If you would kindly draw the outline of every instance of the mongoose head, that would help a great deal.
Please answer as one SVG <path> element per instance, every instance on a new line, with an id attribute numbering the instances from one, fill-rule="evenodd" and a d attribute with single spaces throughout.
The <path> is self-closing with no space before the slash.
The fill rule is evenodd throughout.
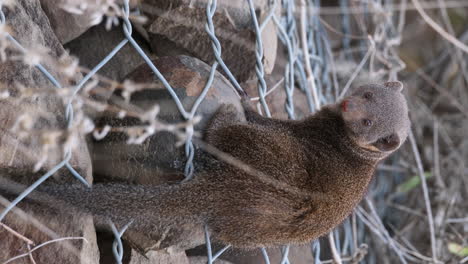
<path id="1" fill-rule="evenodd" d="M 374 152 L 381 152 L 387 155 L 399 148 L 406 139 L 408 135 L 410 127 L 410 122 L 408 114 L 408 109 L 406 101 L 402 93 L 403 85 L 401 82 L 387 82 L 383 84 L 370 84 L 358 87 L 350 92 L 348 96 L 339 103 L 340 109 L 347 128 L 353 140 L 361 147 Z"/>

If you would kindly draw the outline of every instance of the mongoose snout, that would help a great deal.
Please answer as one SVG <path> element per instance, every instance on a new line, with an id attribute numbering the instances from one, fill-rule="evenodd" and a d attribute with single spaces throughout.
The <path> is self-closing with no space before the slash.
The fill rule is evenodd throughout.
<path id="1" fill-rule="evenodd" d="M 352 136 L 359 146 L 370 150 L 388 152 L 398 148 L 402 142 L 406 139 L 410 124 L 409 122 L 407 105 L 402 93 L 403 85 L 399 82 L 388 82 L 381 85 L 365 85 L 357 88 L 347 97 L 340 104 L 343 118 L 350 130 Z"/>

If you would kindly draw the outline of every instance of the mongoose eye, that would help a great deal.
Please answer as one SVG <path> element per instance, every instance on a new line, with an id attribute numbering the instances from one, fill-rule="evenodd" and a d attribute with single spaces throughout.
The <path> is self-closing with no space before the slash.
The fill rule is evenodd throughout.
<path id="1" fill-rule="evenodd" d="M 362 120 L 363 124 L 363 125 L 368 126 L 370 126 L 374 123 L 370 120 L 368 119 L 364 119 Z"/>
<path id="2" fill-rule="evenodd" d="M 373 98 L 373 93 L 371 92 L 365 92 L 363 96 L 364 98 L 369 100 Z"/>

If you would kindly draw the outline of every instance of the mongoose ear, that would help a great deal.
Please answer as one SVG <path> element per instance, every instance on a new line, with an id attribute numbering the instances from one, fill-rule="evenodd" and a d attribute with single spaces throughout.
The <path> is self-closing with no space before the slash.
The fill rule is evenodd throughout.
<path id="1" fill-rule="evenodd" d="M 397 134 L 394 133 L 389 136 L 384 137 L 379 139 L 374 143 L 372 145 L 379 149 L 380 151 L 389 152 L 387 151 L 392 151 L 399 147 L 400 143 L 400 140 Z"/>
<path id="2" fill-rule="evenodd" d="M 403 84 L 401 82 L 397 81 L 392 81 L 390 82 L 386 82 L 385 81 L 384 86 L 387 88 L 397 91 L 397 92 L 401 92 L 403 89 Z"/>

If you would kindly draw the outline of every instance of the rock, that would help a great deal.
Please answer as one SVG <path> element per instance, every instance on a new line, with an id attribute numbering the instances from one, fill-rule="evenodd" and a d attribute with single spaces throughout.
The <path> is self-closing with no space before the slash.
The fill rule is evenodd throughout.
<path id="1" fill-rule="evenodd" d="M 287 61 L 287 54 L 284 53 L 284 46 L 280 45 L 277 54 L 278 62 L 274 70 L 271 74 L 265 76 L 268 91 L 275 89 L 267 94 L 266 99 L 271 114 L 273 118 L 284 119 L 289 119 L 288 115 L 285 109 L 286 95 L 284 86 L 285 84 L 284 80 L 285 64 Z M 293 96 L 294 108 L 296 119 L 300 119 L 305 117 L 310 114 L 310 110 L 306 96 L 306 94 L 296 87 Z M 251 80 L 241 85 L 252 99 L 258 96 L 257 80 Z M 255 102 L 259 104 L 257 99 Z M 263 107 L 259 108 L 263 111 Z"/>
<path id="2" fill-rule="evenodd" d="M 170 254 L 153 251 L 146 253 L 146 259 L 144 256 L 133 250 L 132 250 L 131 254 L 131 258 L 128 264 L 191 264 L 186 256 L 185 252 Z"/>
<path id="3" fill-rule="evenodd" d="M 26 47 L 34 47 L 38 45 L 45 46 L 50 49 L 52 54 L 57 55 L 61 55 L 64 51 L 62 46 L 55 35 L 45 14 L 41 8 L 38 0 L 24 1 L 26 0 L 17 0 L 12 7 L 6 6 L 2 6 L 2 10 L 4 13 L 6 18 L 6 22 L 10 27 L 11 33 L 20 43 L 22 45 Z"/>
<path id="4" fill-rule="evenodd" d="M 202 256 L 192 256 L 194 257 L 189 257 L 189 264 L 204 264 L 208 263 L 208 257 Z M 216 260 L 212 262 L 215 264 L 232 264 L 232 262 L 224 261 L 226 260 L 216 259 Z"/>
<path id="5" fill-rule="evenodd" d="M 0 168 L 9 170 L 18 173 L 2 174 L 2 178 L 8 178 L 28 185 L 37 180 L 40 175 L 32 173 L 33 166 L 45 155 L 42 148 L 47 141 L 47 136 L 52 136 L 54 131 L 65 131 L 66 127 L 63 99 L 56 93 L 46 93 L 52 89 L 56 89 L 37 68 L 27 65 L 22 60 L 10 60 L 0 63 L 0 87 L 10 92 L 10 96 L 0 100 Z M 31 207 L 27 204 L 21 204 L 27 213 L 33 214 L 39 221 L 58 233 L 58 237 L 67 236 L 82 236 L 88 239 L 88 244 L 82 240 L 74 240 L 69 242 L 75 247 L 75 254 L 61 246 L 66 242 L 57 242 L 39 249 L 32 254 L 37 263 L 98 263 L 98 252 L 92 220 L 87 216 L 83 215 L 60 214 L 51 209 Z M 7 24 L 11 26 L 11 33 L 22 46 L 39 52 L 43 46 L 48 49 L 51 56 L 57 58 L 63 54 L 64 50 L 51 28 L 46 16 L 42 10 L 38 0 L 16 0 L 13 7 L 1 7 L 5 14 Z M 51 239 L 50 235 L 35 227 L 28 221 L 19 218 L 11 211 L 2 222 L 23 236 L 33 241 L 37 245 Z M 71 164 L 88 182 L 92 182 L 92 171 L 90 157 L 86 143 L 81 135 L 75 137 L 77 147 L 72 150 Z M 0 227 L 0 263 L 25 251 L 27 245 L 21 240 L 14 236 L 3 227 Z M 45 172 L 63 160 L 62 145 L 56 146 L 52 145 L 46 160 L 41 169 Z M 11 130 L 18 121 L 27 115 L 32 116 L 31 122 L 26 122 L 27 118 L 23 119 L 25 126 L 32 125 L 32 132 L 24 137 Z M 67 85 L 63 77 L 48 61 L 44 61 L 43 66 L 64 85 Z M 68 174 L 68 170 L 64 169 L 53 175 L 66 183 L 77 181 Z M 23 87 L 23 93 L 30 93 L 36 90 L 38 95 L 22 99 L 19 87 Z M 7 50 L 7 58 L 18 54 Z M 28 258 L 23 258 L 24 263 L 31 263 Z M 39 118 L 34 118 L 35 114 L 44 114 Z M 1 213 L 5 208 L 5 202 L 0 208 Z"/>
<path id="6" fill-rule="evenodd" d="M 192 55 L 210 64 L 215 60 L 211 42 L 205 30 L 207 1 L 203 0 L 187 1 L 151 1 L 144 1 L 152 8 L 146 12 L 152 22 L 148 29 L 152 49 L 160 56 L 179 54 Z M 239 82 L 245 81 L 255 76 L 255 49 L 256 43 L 253 23 L 247 1 L 218 1 L 217 10 L 213 19 L 216 35 L 222 45 L 222 57 L 228 67 Z M 263 47 L 264 53 L 263 61 L 266 74 L 271 73 L 275 64 L 277 44 L 276 26 L 271 20 L 262 32 Z M 256 9 L 260 15 L 258 19 L 260 24 L 268 13 L 267 1 L 256 1 Z M 277 12 L 281 10 L 278 5 Z"/>
<path id="7" fill-rule="evenodd" d="M 206 19 L 206 10 L 203 8 L 193 8 L 182 6 L 172 10 L 159 17 L 149 26 L 148 31 L 153 34 L 163 36 L 183 48 L 189 53 L 207 63 L 211 64 L 215 58 L 212 48 L 211 42 L 206 33 L 204 26 Z M 224 61 L 236 78 L 240 81 L 244 81 L 254 76 L 255 72 L 255 37 L 253 32 L 248 29 L 237 29 L 225 15 L 221 13 L 216 13 L 213 19 L 214 20 L 216 33 L 222 47 L 222 57 Z M 152 46 L 158 46 L 157 38 L 151 40 Z"/>
<path id="8" fill-rule="evenodd" d="M 277 28 L 272 18 L 266 25 L 262 32 L 261 36 L 263 45 L 263 55 L 264 53 L 263 60 L 264 70 L 265 74 L 269 74 L 273 72 L 276 64 L 276 60 L 278 49 L 278 36 L 276 32 Z M 268 14 L 268 10 L 263 9 L 259 18 L 259 24 L 266 18 Z M 280 17 L 281 12 L 281 8 L 277 8 L 276 14 Z"/>
<path id="9" fill-rule="evenodd" d="M 102 140 L 94 142 L 93 164 L 96 174 L 110 178 L 144 184 L 159 184 L 171 181 L 178 181 L 183 179 L 182 174 L 186 160 L 184 148 L 175 146 L 176 138 L 171 132 L 160 132 L 138 145 L 126 143 L 128 137 L 122 133 L 111 133 Z M 210 66 L 197 59 L 185 56 L 159 58 L 153 61 L 157 67 L 172 86 L 188 112 L 204 87 L 210 72 Z M 134 93 L 131 99 L 131 103 L 143 109 L 148 109 L 156 104 L 160 106 L 159 118 L 168 123 L 175 124 L 183 121 L 174 101 L 168 92 L 146 64 L 143 64 L 127 76 L 128 79 L 143 83 L 155 83 L 157 87 L 153 89 L 148 89 Z M 212 87 L 205 99 L 200 105 L 196 113 L 203 118 L 195 127 L 195 131 L 202 132 L 207 123 L 219 106 L 224 103 L 234 104 L 239 111 L 242 109 L 238 98 L 229 82 L 221 74 L 216 73 Z M 107 117 L 99 122 L 113 126 L 124 126 L 130 124 L 135 124 L 135 120 L 128 118 L 122 120 L 115 117 Z"/>
<path id="10" fill-rule="evenodd" d="M 122 263 L 133 264 L 187 264 L 189 263 L 186 255 L 184 251 L 177 252 L 167 253 L 167 251 L 150 251 L 144 254 L 144 255 L 133 249 L 129 245 L 126 240 L 122 240 L 124 252 L 122 260 Z M 98 241 L 100 252 L 100 263 L 115 263 L 115 257 L 113 253 L 112 246 L 114 239 L 113 234 L 108 233 L 98 232 Z"/>
<path id="11" fill-rule="evenodd" d="M 81 237 L 87 240 L 79 239 L 65 240 L 54 242 L 43 247 L 39 248 L 32 253 L 33 263 L 66 263 L 99 264 L 99 252 L 96 241 L 96 237 L 92 217 L 84 214 L 64 212 L 58 212 L 54 209 L 33 207 L 27 204 L 21 206 L 25 211 L 16 209 L 8 214 L 2 223 L 13 230 L 18 234 L 35 243 L 29 247 L 33 248 L 56 238 L 69 237 Z M 27 242 L 7 230 L 4 226 L 0 226 L 0 260 L 1 264 L 14 257 L 28 252 Z M 12 262 L 20 264 L 22 263 L 27 264 L 32 263 L 28 255 Z M 0 205 L 0 212 L 5 209 L 3 202 Z"/>
<path id="12" fill-rule="evenodd" d="M 249 251 L 242 250 L 238 249 L 233 249 L 224 253 L 221 258 L 225 259 L 233 263 L 242 264 L 265 263 L 264 258 L 260 249 Z M 305 245 L 291 245 L 289 251 L 288 258 L 290 263 L 299 264 L 303 264 L 314 263 L 314 259 L 311 248 L 310 243 Z M 281 248 L 268 248 L 267 250 L 270 262 L 271 263 L 281 263 L 282 257 Z"/>
<path id="13" fill-rule="evenodd" d="M 186 6 L 194 8 L 206 8 L 208 1 L 206 0 L 142 0 L 144 6 L 143 11 L 149 18 L 149 20 L 153 20 L 168 11 L 182 6 Z M 239 28 L 245 28 L 252 27 L 251 17 L 248 2 L 246 1 L 218 0 L 217 3 L 217 11 L 221 13 L 225 13 L 236 27 Z M 254 5 L 256 10 L 264 10 L 268 9 L 268 0 L 255 0 Z"/>
<path id="14" fill-rule="evenodd" d="M 287 119 L 289 118 L 285 108 L 286 96 L 284 89 L 284 83 L 281 83 L 279 87 L 266 96 L 266 100 L 269 107 L 270 112 L 273 118 L 283 119 Z M 308 104 L 307 97 L 303 92 L 298 89 L 294 90 L 293 98 L 295 115 L 296 119 L 301 119 L 305 117 L 311 113 Z M 250 97 L 258 97 L 257 83 L 253 81 L 243 85 L 242 87 L 246 90 Z M 268 85 L 268 89 L 271 89 L 278 81 L 270 76 L 266 77 Z M 256 107 L 257 109 L 260 108 L 263 112 L 263 108 L 260 104 L 258 100 L 253 101 L 261 107 Z"/>
<path id="15" fill-rule="evenodd" d="M 37 119 L 31 119 L 34 128 L 45 130 L 64 130 L 66 124 L 64 116 L 64 108 L 63 99 L 57 94 L 50 93 L 45 96 L 47 89 L 56 89 L 37 68 L 27 65 L 21 61 L 11 60 L 0 64 L 0 83 L 2 87 L 10 91 L 12 95 L 6 99 L 0 100 L 0 121 L 1 125 L 0 132 L 0 168 L 9 167 L 9 168 L 32 169 L 39 159 L 44 156 L 42 149 L 44 140 L 39 133 L 29 135 L 26 139 L 21 137 L 16 133 L 12 133 L 12 128 L 24 114 L 49 113 L 47 120 Z M 14 7 L 3 7 L 7 22 L 11 27 L 12 35 L 26 48 L 37 49 L 42 46 L 48 48 L 51 56 L 57 58 L 63 54 L 64 50 L 52 30 L 48 21 L 37 0 L 17 0 Z M 70 164 L 90 182 L 92 178 L 90 157 L 83 137 L 78 135 L 76 139 L 77 147 L 73 149 Z M 42 168 L 50 169 L 63 159 L 62 147 L 58 146 L 50 151 L 46 162 Z M 26 93 L 37 88 L 37 94 L 44 93 L 40 96 L 31 96 L 27 99 L 17 101 L 18 86 L 23 86 Z M 61 82 L 66 85 L 64 77 L 45 60 L 44 67 Z"/>
<path id="16" fill-rule="evenodd" d="M 67 1 L 61 0 L 40 0 L 42 8 L 46 14 L 55 33 L 57 37 L 62 44 L 66 43 L 74 39 L 84 33 L 87 29 L 91 27 L 91 18 L 89 12 L 85 12 L 84 14 L 76 14 L 70 13 L 64 10 L 61 6 Z"/>
<path id="17" fill-rule="evenodd" d="M 171 254 L 176 254 L 203 244 L 205 242 L 203 226 L 195 223 L 187 224 L 177 226 L 176 228 L 169 226 L 163 229 L 153 230 L 153 237 L 146 234 L 135 232 L 130 228 L 124 233 L 123 238 L 128 244 L 132 248 L 146 255 L 149 252 L 156 251 L 163 252 L 167 252 Z M 158 238 L 152 238 L 157 236 Z"/>
<path id="18" fill-rule="evenodd" d="M 60 131 L 65 131 L 64 111 L 64 107 L 59 96 L 49 96 L 47 97 L 38 97 L 37 100 L 21 100 L 20 103 L 7 100 L 0 101 L 0 122 L 2 126 L 0 129 L 0 168 L 5 169 L 23 171 L 27 177 L 22 179 L 16 177 L 11 179 L 24 184 L 31 184 L 42 175 L 34 175 L 33 171 L 40 167 L 36 166 L 41 163 L 42 157 L 46 158 L 40 169 L 43 174 L 62 161 L 64 156 L 62 145 L 64 139 L 62 133 L 57 140 L 58 146 L 48 141 L 54 139 L 54 133 L 57 129 Z M 86 142 L 83 136 L 78 134 L 74 136 L 76 141 L 75 147 L 73 148 L 70 163 L 75 170 L 90 184 L 93 180 L 90 154 L 88 150 Z M 23 120 L 25 124 L 33 122 L 35 128 L 45 130 L 44 132 L 34 131 L 26 132 L 25 136 L 18 134 L 13 128 L 17 126 L 19 120 Z M 76 182 L 76 180 L 67 169 L 62 169 L 60 173 L 56 173 L 51 177 L 60 182 Z M 40 118 L 34 121 L 35 113 L 54 113 L 47 116 L 50 118 L 46 120 Z M 20 79 L 19 75 L 14 71 L 13 75 Z M 25 68 L 11 67 L 14 69 L 27 69 Z M 48 145 L 51 149 L 46 149 Z M 65 136 L 68 133 L 63 132 Z M 48 140 L 47 136 L 51 136 Z"/>
<path id="19" fill-rule="evenodd" d="M 91 28 L 79 37 L 70 42 L 65 45 L 65 48 L 69 50 L 71 54 L 79 58 L 81 64 L 79 65 L 92 69 L 99 63 L 123 40 L 125 39 L 121 26 L 113 27 L 108 31 L 105 29 L 105 25 L 102 23 Z M 129 42 L 97 73 L 113 80 L 119 80 L 135 69 L 139 65 L 143 62 L 142 58 Z M 145 43 L 144 39 L 134 32 L 133 36 L 143 50 L 151 57 L 148 47 Z"/>

